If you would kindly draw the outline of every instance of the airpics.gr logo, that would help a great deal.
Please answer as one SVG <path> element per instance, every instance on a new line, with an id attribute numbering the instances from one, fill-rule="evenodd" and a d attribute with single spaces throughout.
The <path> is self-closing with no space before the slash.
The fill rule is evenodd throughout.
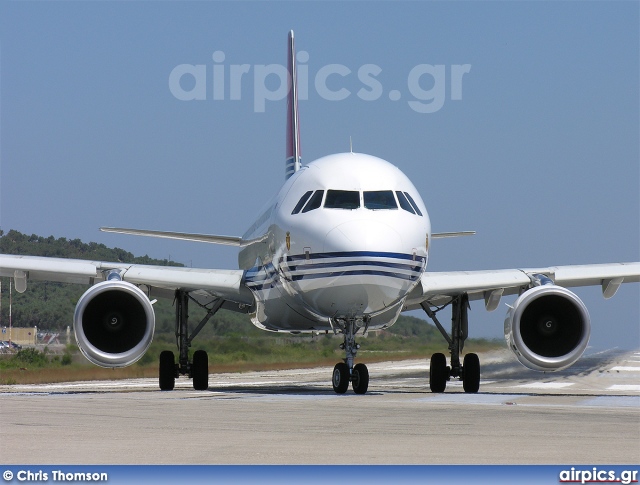
<path id="1" fill-rule="evenodd" d="M 583 484 L 590 483 L 619 483 L 626 485 L 638 482 L 638 470 L 623 470 L 618 473 L 614 470 L 598 469 L 596 466 L 591 469 L 577 469 L 572 466 L 570 470 L 564 470 L 560 472 L 559 479 L 559 483 L 579 483 Z"/>
<path id="2" fill-rule="evenodd" d="M 241 100 L 247 84 L 253 81 L 253 102 L 254 112 L 265 112 L 267 101 L 278 101 L 284 99 L 289 91 L 287 66 L 276 64 L 234 64 L 226 65 L 224 51 L 215 51 L 212 55 L 213 65 L 201 64 L 180 64 L 173 68 L 169 75 L 169 90 L 176 99 L 183 101 L 212 101 Z M 392 101 L 401 101 L 404 92 L 395 88 L 386 90 L 379 78 L 383 68 L 375 64 L 363 64 L 355 71 L 342 64 L 328 64 L 317 69 L 311 79 L 309 71 L 309 53 L 301 50 L 296 56 L 297 64 L 298 100 L 309 100 L 309 90 L 311 83 L 318 96 L 327 101 L 342 101 L 354 94 L 363 101 L 377 101 L 385 95 Z M 406 104 L 417 113 L 435 113 L 444 106 L 448 88 L 450 101 L 462 101 L 463 89 L 463 77 L 471 71 L 471 64 L 452 64 L 448 66 L 441 64 L 417 64 L 407 72 L 406 88 L 410 97 Z"/>

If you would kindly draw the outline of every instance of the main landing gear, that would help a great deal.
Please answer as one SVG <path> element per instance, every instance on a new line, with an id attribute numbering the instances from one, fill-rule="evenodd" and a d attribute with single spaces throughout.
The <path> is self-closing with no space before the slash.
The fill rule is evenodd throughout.
<path id="1" fill-rule="evenodd" d="M 159 362 L 159 385 L 161 390 L 173 390 L 175 386 L 175 379 L 181 375 L 186 375 L 193 380 L 193 386 L 195 390 L 206 390 L 208 386 L 208 356 L 206 351 L 200 350 L 193 353 L 193 359 L 189 360 L 189 351 L 192 341 L 208 321 L 222 306 L 223 300 L 219 300 L 209 307 L 204 307 L 208 313 L 189 336 L 188 329 L 188 302 L 190 298 L 187 292 L 180 290 L 176 290 L 175 300 L 176 310 L 176 337 L 178 349 L 178 363 L 175 362 L 174 352 L 170 351 L 161 351 Z"/>
<path id="2" fill-rule="evenodd" d="M 480 381 L 480 365 L 478 356 L 473 353 L 466 354 L 461 365 L 460 358 L 468 332 L 468 312 L 469 306 L 468 295 L 465 293 L 454 298 L 450 303 L 452 307 L 452 328 L 450 336 L 437 319 L 435 314 L 447 306 L 438 308 L 434 311 L 427 303 L 421 303 L 422 308 L 432 320 L 448 343 L 451 356 L 451 365 L 447 367 L 445 354 L 435 353 L 431 358 L 429 376 L 430 390 L 435 393 L 441 393 L 445 391 L 447 381 L 453 377 L 462 379 L 464 391 L 468 393 L 478 393 Z"/>
<path id="3" fill-rule="evenodd" d="M 333 371 L 332 379 L 332 383 L 334 391 L 339 394 L 344 394 L 348 389 L 351 382 L 353 390 L 356 394 L 365 394 L 368 388 L 369 380 L 369 374 L 366 365 L 361 363 L 354 365 L 353 363 L 360 345 L 355 342 L 355 335 L 358 330 L 364 326 L 363 334 L 366 332 L 367 322 L 353 319 L 347 319 L 343 320 L 335 320 L 334 325 L 344 334 L 344 341 L 339 347 L 345 351 L 346 356 L 343 362 L 336 364 Z"/>

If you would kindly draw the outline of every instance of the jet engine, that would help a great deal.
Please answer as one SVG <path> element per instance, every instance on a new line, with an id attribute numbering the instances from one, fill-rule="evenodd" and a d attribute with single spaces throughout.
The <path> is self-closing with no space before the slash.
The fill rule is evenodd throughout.
<path id="1" fill-rule="evenodd" d="M 504 324 L 505 338 L 509 347 L 523 365 L 531 369 L 541 371 L 557 371 L 568 367 L 577 361 L 586 349 L 590 335 L 590 318 L 584 303 L 572 292 L 562 287 L 557 286 L 548 278 L 539 275 L 540 285 L 528 290 L 519 296 L 508 312 Z"/>
<path id="2" fill-rule="evenodd" d="M 103 367 L 123 367 L 134 363 L 145 353 L 152 341 L 155 325 L 155 315 L 150 301 L 145 293 L 133 284 L 118 280 L 111 280 L 96 284 L 86 291 L 78 301 L 74 316 L 74 330 L 78 346 L 89 361 Z"/>

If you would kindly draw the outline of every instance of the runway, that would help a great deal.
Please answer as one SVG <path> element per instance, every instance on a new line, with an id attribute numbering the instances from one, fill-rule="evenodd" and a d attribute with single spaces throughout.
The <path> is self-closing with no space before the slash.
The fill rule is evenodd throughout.
<path id="1" fill-rule="evenodd" d="M 571 369 L 550 375 L 525 370 L 506 350 L 480 355 L 483 368 L 479 394 L 464 394 L 461 383 L 450 382 L 444 394 L 432 394 L 427 386 L 428 360 L 388 362 L 369 365 L 371 380 L 367 395 L 334 395 L 330 384 L 331 368 L 210 375 L 209 390 L 194 392 L 188 379 L 179 379 L 174 392 L 158 392 L 156 379 L 57 384 L 0 386 L 2 462 L 8 464 L 454 464 L 640 464 L 640 352 L 607 351 L 585 356 Z"/>

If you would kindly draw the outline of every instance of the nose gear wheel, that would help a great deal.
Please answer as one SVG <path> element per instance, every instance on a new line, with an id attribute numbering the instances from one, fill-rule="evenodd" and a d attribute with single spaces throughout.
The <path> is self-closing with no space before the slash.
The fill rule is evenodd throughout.
<path id="1" fill-rule="evenodd" d="M 359 329 L 364 328 L 363 335 L 368 327 L 368 319 L 362 319 L 358 320 L 354 318 L 352 319 L 337 319 L 332 322 L 336 332 L 340 331 L 344 336 L 344 341 L 339 347 L 346 352 L 344 361 L 335 365 L 332 376 L 332 383 L 334 391 L 338 394 L 345 394 L 351 382 L 353 390 L 356 394 L 364 394 L 367 392 L 369 383 L 369 373 L 366 365 L 361 363 L 354 365 L 355 358 L 360 345 L 356 343 L 355 336 Z"/>

